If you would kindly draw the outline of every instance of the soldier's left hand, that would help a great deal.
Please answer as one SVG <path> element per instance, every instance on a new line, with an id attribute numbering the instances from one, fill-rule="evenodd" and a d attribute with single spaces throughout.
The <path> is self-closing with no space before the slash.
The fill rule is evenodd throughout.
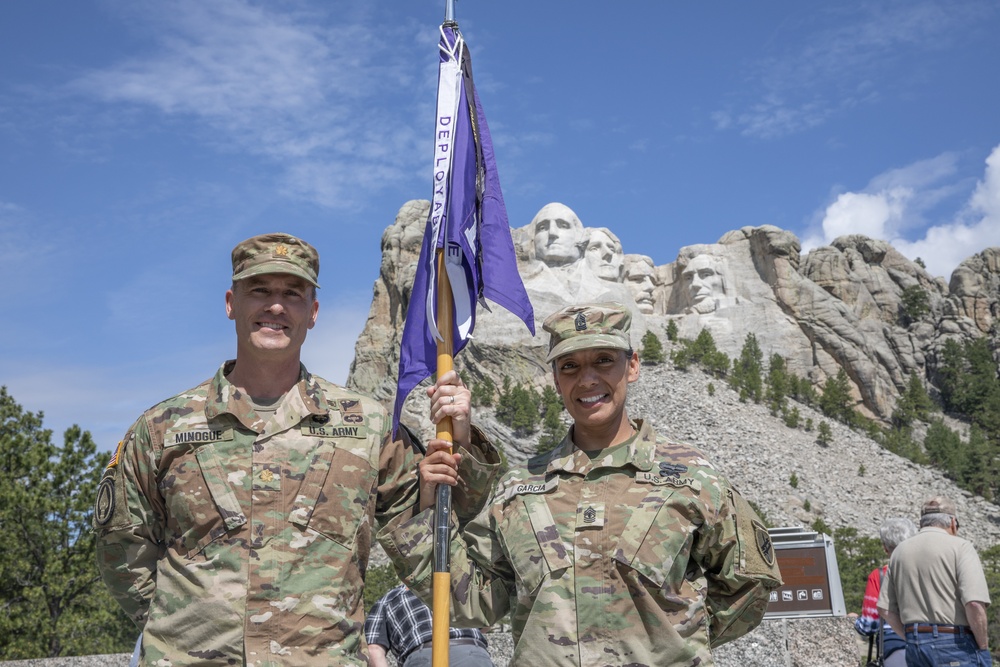
<path id="1" fill-rule="evenodd" d="M 471 432 L 470 426 L 471 416 L 471 392 L 464 385 L 456 372 L 452 370 L 442 375 L 437 381 L 434 386 L 427 389 L 427 393 L 430 399 L 431 421 L 436 424 L 446 417 L 450 417 L 452 422 L 452 434 L 455 445 L 469 447 Z"/>
<path id="2" fill-rule="evenodd" d="M 458 484 L 458 466 L 461 460 L 461 454 L 455 453 L 449 453 L 453 443 L 438 439 L 433 439 L 428 443 L 426 456 L 419 462 L 420 482 L 420 507 L 421 511 L 433 505 L 436 499 L 436 489 L 439 484 L 454 486 Z"/>

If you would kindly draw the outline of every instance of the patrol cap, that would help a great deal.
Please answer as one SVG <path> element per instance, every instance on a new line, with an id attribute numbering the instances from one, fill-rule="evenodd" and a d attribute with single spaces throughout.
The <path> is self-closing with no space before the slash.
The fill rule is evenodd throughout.
<path id="1" fill-rule="evenodd" d="M 630 349 L 629 332 L 632 317 L 630 312 L 622 303 L 612 302 L 605 303 L 581 304 L 567 307 L 549 316 L 543 323 L 543 329 L 550 334 L 549 349 L 546 361 L 550 362 L 562 355 L 579 350 L 594 348 Z"/>
<path id="2" fill-rule="evenodd" d="M 921 510 L 921 516 L 938 513 L 950 515 L 956 518 L 957 514 L 956 506 L 952 500 L 943 496 L 936 496 L 926 501 Z"/>
<path id="3" fill-rule="evenodd" d="M 319 256 L 315 248 L 306 242 L 288 234 L 280 233 L 270 233 L 252 237 L 238 244 L 232 251 L 233 282 L 262 274 L 283 273 L 294 275 L 302 278 L 318 288 Z"/>

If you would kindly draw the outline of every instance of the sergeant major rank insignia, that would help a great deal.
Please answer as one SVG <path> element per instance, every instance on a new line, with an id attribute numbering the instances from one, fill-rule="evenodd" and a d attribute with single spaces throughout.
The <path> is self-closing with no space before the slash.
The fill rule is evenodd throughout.
<path id="1" fill-rule="evenodd" d="M 587 321 L 585 316 L 583 312 L 579 312 L 576 317 L 574 322 L 576 331 L 582 331 L 587 329 Z"/>

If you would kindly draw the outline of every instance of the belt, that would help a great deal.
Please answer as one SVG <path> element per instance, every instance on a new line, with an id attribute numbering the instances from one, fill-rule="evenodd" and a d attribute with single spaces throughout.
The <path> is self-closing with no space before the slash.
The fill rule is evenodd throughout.
<path id="1" fill-rule="evenodd" d="M 971 634 L 971 628 L 967 626 L 944 625 L 938 624 L 924 624 L 912 623 L 905 626 L 906 632 L 923 633 L 933 633 L 935 632 L 945 634 Z"/>
<path id="2" fill-rule="evenodd" d="M 481 641 L 471 638 L 449 638 L 449 645 L 472 645 L 487 649 Z M 418 650 L 432 648 L 432 641 L 426 641 L 414 647 L 398 658 L 398 663 L 402 665 L 409 656 Z"/>

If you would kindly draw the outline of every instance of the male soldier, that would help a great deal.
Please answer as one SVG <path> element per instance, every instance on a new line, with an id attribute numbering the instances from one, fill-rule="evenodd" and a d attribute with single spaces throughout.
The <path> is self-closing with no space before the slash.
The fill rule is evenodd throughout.
<path id="1" fill-rule="evenodd" d="M 992 664 L 988 644 L 986 607 L 991 603 L 982 566 L 974 547 L 969 541 L 957 537 L 959 522 L 954 502 L 945 497 L 937 496 L 927 501 L 922 508 L 919 533 L 899 544 L 891 556 L 888 575 L 881 590 L 877 608 L 896 633 L 906 637 L 906 664 L 912 667 L 933 667 L 938 665 L 969 666 L 987 666 Z"/>
<path id="2" fill-rule="evenodd" d="M 499 483 L 490 503 L 462 529 L 461 539 L 453 540 L 451 558 L 453 618 L 456 625 L 492 625 L 510 611 L 515 644 L 511 667 L 535 665 L 664 667 L 712 664 L 711 648 L 743 635 L 761 622 L 770 590 L 781 583 L 767 529 L 735 488 L 695 448 L 668 439 L 643 420 L 630 418 L 626 407 L 628 386 L 639 378 L 640 362 L 629 341 L 631 313 L 619 303 L 573 305 L 548 317 L 543 327 L 551 335 L 547 360 L 552 366 L 554 383 L 574 424 L 558 447 L 510 470 Z M 431 578 L 432 512 L 424 512 L 412 518 L 396 517 L 378 535 L 415 593 L 427 597 Z M 432 441 L 420 471 L 427 470 L 441 443 Z"/>
<path id="3" fill-rule="evenodd" d="M 142 664 L 367 665 L 361 631 L 364 623 L 362 591 L 374 523 L 409 515 L 433 502 L 432 482 L 444 480 L 429 471 L 419 492 L 415 468 L 418 454 L 408 436 L 393 442 L 386 413 L 377 402 L 313 376 L 300 364 L 300 349 L 317 316 L 318 254 L 310 244 L 288 234 L 265 234 L 242 242 L 232 251 L 233 283 L 225 295 L 226 311 L 238 334 L 236 359 L 224 363 L 213 378 L 146 411 L 127 432 L 107 468 L 98 490 L 95 513 L 100 571 L 113 596 L 142 631 Z M 432 420 L 453 417 L 457 444 L 468 444 L 468 392 L 449 374 L 430 391 Z"/>

